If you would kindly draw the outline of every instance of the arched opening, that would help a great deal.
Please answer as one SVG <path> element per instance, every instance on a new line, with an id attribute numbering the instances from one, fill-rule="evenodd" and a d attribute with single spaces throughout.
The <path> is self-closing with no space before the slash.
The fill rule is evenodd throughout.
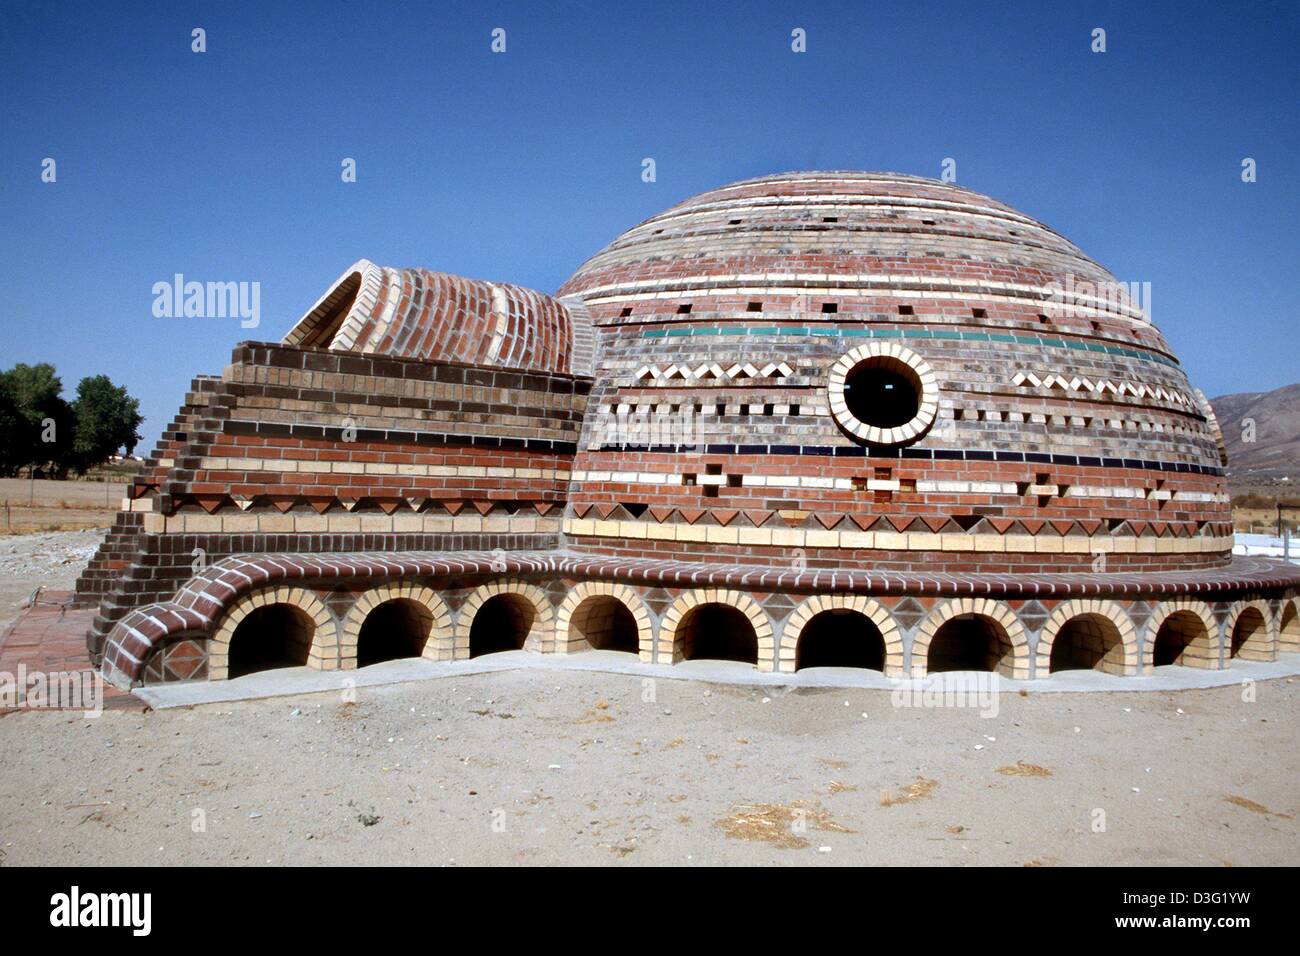
<path id="1" fill-rule="evenodd" d="M 530 601 L 518 594 L 499 594 L 490 598 L 481 605 L 474 616 L 470 631 L 470 658 L 488 654 L 522 649 L 538 614 Z"/>
<path id="2" fill-rule="evenodd" d="M 1119 630 L 1113 621 L 1101 614 L 1082 614 L 1068 620 L 1056 634 L 1052 644 L 1049 671 L 1054 673 L 1059 671 L 1093 669 L 1122 675 L 1124 666 L 1124 648 Z"/>
<path id="3" fill-rule="evenodd" d="M 297 344 L 302 347 L 328 348 L 356 300 L 360 290 L 362 277 L 360 272 L 350 274 L 339 283 L 304 321 L 308 326 L 302 338 Z"/>
<path id="4" fill-rule="evenodd" d="M 372 609 L 366 617 L 359 632 L 357 648 L 357 666 L 362 667 L 388 660 L 422 656 L 433 625 L 433 615 L 425 605 L 415 600 L 400 598 L 387 601 Z"/>
<path id="5" fill-rule="evenodd" d="M 1014 676 L 1014 646 L 1003 627 L 994 619 L 981 615 L 968 614 L 955 617 L 943 624 L 934 635 L 929 646 L 927 661 L 927 672 L 964 671 L 996 671 L 1007 677 Z"/>
<path id="6" fill-rule="evenodd" d="M 1232 631 L 1231 638 L 1230 657 L 1235 658 L 1242 654 L 1246 659 L 1265 660 L 1270 658 L 1267 620 L 1257 607 L 1246 607 L 1239 614 Z"/>
<path id="7" fill-rule="evenodd" d="M 819 667 L 853 667 L 884 671 L 885 645 L 881 632 L 866 615 L 851 609 L 831 609 L 817 614 L 807 622 L 800 633 L 796 649 L 795 670 Z"/>
<path id="8" fill-rule="evenodd" d="M 284 667 L 302 666 L 307 664 L 316 624 L 309 615 L 294 605 L 279 603 L 256 607 L 241 620 L 232 634 L 228 652 L 228 677 L 233 678 L 256 672 Z"/>
<path id="9" fill-rule="evenodd" d="M 1292 601 L 1287 601 L 1283 607 L 1279 629 L 1279 651 L 1292 653 L 1300 652 L 1300 615 L 1297 611 L 1296 604 Z"/>
<path id="10" fill-rule="evenodd" d="M 621 651 L 639 653 L 639 632 L 635 616 L 621 600 L 608 596 L 593 596 L 585 600 L 574 610 L 570 620 L 570 637 L 585 643 L 590 649 Z M 584 649 L 580 642 L 578 649 Z"/>
<path id="11" fill-rule="evenodd" d="M 1153 666 L 1162 666 L 1188 663 L 1189 649 L 1198 639 L 1204 643 L 1208 640 L 1208 633 L 1205 625 L 1200 616 L 1191 611 L 1183 610 L 1168 615 L 1162 623 L 1155 638 L 1153 650 Z"/>
<path id="12" fill-rule="evenodd" d="M 676 643 L 684 660 L 710 659 L 739 661 L 756 665 L 758 660 L 757 638 L 753 625 L 744 613 L 729 605 L 710 603 L 693 607 L 680 622 L 676 631 Z"/>
<path id="13" fill-rule="evenodd" d="M 874 356 L 865 360 L 850 370 L 845 379 L 844 396 L 849 412 L 858 420 L 874 427 L 885 429 L 904 425 L 917 416 L 921 401 L 921 382 L 915 371 L 907 364 L 889 356 Z"/>

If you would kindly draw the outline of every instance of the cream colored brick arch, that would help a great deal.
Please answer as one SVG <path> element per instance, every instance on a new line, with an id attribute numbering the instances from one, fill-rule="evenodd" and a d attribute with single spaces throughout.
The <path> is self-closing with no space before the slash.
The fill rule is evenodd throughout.
<path id="1" fill-rule="evenodd" d="M 653 632 L 651 616 L 640 596 L 628 586 L 610 582 L 590 581 L 579 583 L 565 598 L 556 612 L 555 633 L 555 650 L 559 653 L 569 653 L 580 648 L 586 641 L 580 632 L 580 626 L 575 626 L 575 616 L 586 602 L 606 598 L 620 602 L 632 615 L 636 622 L 639 658 L 643 661 L 650 662 L 653 654 Z"/>
<path id="2" fill-rule="evenodd" d="M 1138 644 L 1136 630 L 1127 612 L 1116 602 L 1097 599 L 1074 599 L 1058 604 L 1040 631 L 1035 658 L 1035 677 L 1042 678 L 1050 674 L 1052 649 L 1057 636 L 1069 623 L 1079 617 L 1096 616 L 1110 620 L 1118 633 L 1120 643 L 1114 649 L 1100 650 L 1101 658 L 1096 666 L 1106 673 L 1129 676 L 1137 675 L 1139 667 Z"/>
<path id="3" fill-rule="evenodd" d="M 1154 651 L 1156 639 L 1161 627 L 1169 617 L 1180 613 L 1194 615 L 1204 626 L 1204 633 L 1190 636 L 1188 644 L 1179 661 L 1182 665 L 1207 669 L 1221 669 L 1221 639 L 1220 630 L 1209 606 L 1203 602 L 1184 598 L 1159 603 L 1147 623 L 1142 659 L 1144 673 L 1149 673 L 1154 666 Z"/>
<path id="4" fill-rule="evenodd" d="M 1300 653 L 1300 596 L 1283 600 L 1279 607 L 1275 626 L 1278 642 L 1278 652 L 1283 653 Z"/>
<path id="5" fill-rule="evenodd" d="M 301 588 L 279 586 L 258 590 L 247 594 L 225 612 L 209 644 L 208 667 L 210 680 L 223 680 L 229 678 L 229 650 L 231 641 L 238 626 L 249 614 L 261 607 L 280 604 L 289 605 L 303 612 L 314 624 L 306 665 L 319 670 L 334 670 L 339 668 L 339 647 L 338 626 L 328 609 L 316 595 Z"/>
<path id="6" fill-rule="evenodd" d="M 454 651 L 454 633 L 450 609 L 438 594 L 429 588 L 414 584 L 397 582 L 372 588 L 359 596 L 343 620 L 341 636 L 340 659 L 342 669 L 354 669 L 357 665 L 357 650 L 361 629 L 368 615 L 381 605 L 394 600 L 409 600 L 421 605 L 430 613 L 432 621 L 422 655 L 427 660 L 452 660 Z"/>
<path id="7" fill-rule="evenodd" d="M 454 659 L 467 659 L 470 655 L 470 635 L 475 615 L 484 603 L 497 596 L 516 596 L 527 602 L 532 607 L 534 614 L 530 629 L 524 641 L 524 650 L 548 653 L 554 651 L 554 608 L 544 591 L 536 585 L 516 580 L 503 580 L 482 585 L 472 592 L 461 607 L 456 618 L 454 645 Z"/>
<path id="8" fill-rule="evenodd" d="M 784 673 L 795 672 L 798 643 L 804 629 L 813 618 L 826 611 L 847 610 L 861 613 L 880 631 L 885 647 L 885 660 L 884 675 L 889 676 L 904 676 L 904 648 L 900 629 L 890 613 L 879 602 L 861 595 L 836 595 L 812 596 L 798 605 L 784 624 L 778 659 L 778 670 Z"/>
<path id="9" fill-rule="evenodd" d="M 1003 654 L 995 669 L 1003 676 L 1018 679 L 1028 679 L 1030 668 L 1028 641 L 1023 626 L 1013 610 L 1004 603 L 987 598 L 956 598 L 935 607 L 922 624 L 913 641 L 911 661 L 912 677 L 925 677 L 928 670 L 928 656 L 932 640 L 938 631 L 950 620 L 969 615 L 984 619 L 1000 631 L 999 638 L 1009 645 L 1010 660 Z"/>
<path id="10" fill-rule="evenodd" d="M 1277 656 L 1277 637 L 1274 619 L 1265 601 L 1258 599 L 1250 601 L 1238 601 L 1230 609 L 1223 626 L 1223 642 L 1229 658 L 1235 657 L 1247 661 L 1274 661 Z M 1242 645 L 1233 653 L 1234 632 L 1240 622 L 1243 628 Z M 1259 613 L 1258 627 L 1253 627 L 1254 615 L 1248 615 L 1245 622 L 1240 619 L 1249 608 Z"/>
<path id="11" fill-rule="evenodd" d="M 753 598 L 743 592 L 727 589 L 706 588 L 693 590 L 680 595 L 666 611 L 660 625 L 655 659 L 661 663 L 669 662 L 676 663 L 683 659 L 677 640 L 677 632 L 681 623 L 693 608 L 708 604 L 720 604 L 732 607 L 744 614 L 752 624 L 757 640 L 757 666 L 759 671 L 772 672 L 775 666 L 775 645 L 772 625 L 768 616 Z"/>

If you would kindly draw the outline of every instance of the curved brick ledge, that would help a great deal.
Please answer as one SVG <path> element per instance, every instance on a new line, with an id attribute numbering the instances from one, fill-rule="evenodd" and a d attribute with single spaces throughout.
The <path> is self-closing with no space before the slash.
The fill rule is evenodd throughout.
<path id="1" fill-rule="evenodd" d="M 171 601 L 147 605 L 132 611 L 110 631 L 102 664 L 105 679 L 122 688 L 139 682 L 146 660 L 164 641 L 184 635 L 207 637 L 221 614 L 245 594 L 277 585 L 310 581 L 326 585 L 352 585 L 394 578 L 437 578 L 487 576 L 561 576 L 679 587 L 727 587 L 759 590 L 876 595 L 1031 597 L 1168 597 L 1197 594 L 1225 594 L 1300 587 L 1300 567 L 1266 558 L 1237 556 L 1225 567 L 1211 570 L 1138 574 L 1028 574 L 1020 575 L 928 574 L 859 574 L 837 570 L 788 571 L 641 559 L 613 559 L 557 552 L 465 552 L 454 557 L 434 552 L 309 554 L 252 554 L 225 559 L 202 571 L 179 590 Z"/>

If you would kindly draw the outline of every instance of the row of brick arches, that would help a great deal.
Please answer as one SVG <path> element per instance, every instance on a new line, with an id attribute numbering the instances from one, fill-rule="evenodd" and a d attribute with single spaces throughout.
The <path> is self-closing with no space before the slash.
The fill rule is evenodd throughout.
<path id="1" fill-rule="evenodd" d="M 209 649 L 209 675 L 215 679 L 292 665 L 350 669 L 401 658 L 456 660 L 521 649 L 560 654 L 592 650 L 624 652 L 663 663 L 706 659 L 736 661 L 785 672 L 828 667 L 858 668 L 905 676 L 903 632 L 886 609 L 870 597 L 809 597 L 788 617 L 778 642 L 769 618 L 753 598 L 741 592 L 710 589 L 681 595 L 664 613 L 655 632 L 649 611 L 634 590 L 623 585 L 587 581 L 577 586 L 556 609 L 539 587 L 519 581 L 481 586 L 468 597 L 455 617 L 438 593 L 418 585 L 386 585 L 363 593 L 338 623 L 313 592 L 283 587 L 247 596 L 224 617 Z M 1135 629 L 1123 608 L 1111 601 L 1075 600 L 1058 605 L 1041 629 L 1032 668 L 1029 641 L 1021 622 L 1007 605 L 988 599 L 955 599 L 938 605 L 916 630 L 911 643 L 911 675 L 953 671 L 988 671 L 1019 679 L 1073 670 L 1098 670 L 1119 675 L 1146 672 L 1152 665 L 1220 666 L 1219 627 L 1206 604 L 1178 599 L 1158 606 L 1151 620 L 1154 636 L 1140 653 Z M 1278 649 L 1300 651 L 1300 622 L 1295 601 L 1285 603 L 1275 627 L 1263 602 L 1237 603 L 1228 612 L 1224 657 L 1272 661 Z"/>

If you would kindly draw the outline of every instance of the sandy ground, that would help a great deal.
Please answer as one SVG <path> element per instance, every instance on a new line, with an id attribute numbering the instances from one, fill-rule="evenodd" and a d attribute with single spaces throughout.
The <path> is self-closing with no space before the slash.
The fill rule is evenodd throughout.
<path id="1" fill-rule="evenodd" d="M 126 484 L 115 482 L 37 480 L 30 483 L 26 478 L 0 478 L 0 534 L 12 534 L 84 529 L 94 527 L 106 528 L 111 524 L 125 494 Z"/>
<path id="2" fill-rule="evenodd" d="M 355 704 L 335 693 L 86 719 L 80 715 L 26 712 L 0 719 L 6 773 L 0 779 L 0 850 L 10 864 L 750 864 L 1279 865 L 1300 863 L 1296 821 L 1300 759 L 1295 718 L 1300 679 L 1263 681 L 1249 704 L 1238 687 L 1169 693 L 1003 695 L 994 719 L 972 710 L 895 708 L 888 692 L 755 688 L 589 673 L 520 670 L 359 690 Z"/>
<path id="3" fill-rule="evenodd" d="M 0 536 L 0 631 L 20 614 L 22 607 L 38 586 L 54 590 L 67 590 L 72 588 L 77 578 L 104 538 L 107 528 L 85 530 Z"/>
<path id="4" fill-rule="evenodd" d="M 353 703 L 334 693 L 139 713 L 108 712 L 93 720 L 69 713 L 19 712 L 0 718 L 0 864 L 363 863 L 480 864 L 1107 864 L 1294 865 L 1299 863 L 1300 679 L 1260 681 L 1252 703 L 1235 687 L 1172 693 L 1002 694 L 993 719 L 971 709 L 896 708 L 888 691 L 744 687 L 576 671 L 519 670 L 360 689 Z M 0 621 L 9 619 L 34 586 L 69 587 L 102 534 L 88 531 L 0 538 Z"/>

